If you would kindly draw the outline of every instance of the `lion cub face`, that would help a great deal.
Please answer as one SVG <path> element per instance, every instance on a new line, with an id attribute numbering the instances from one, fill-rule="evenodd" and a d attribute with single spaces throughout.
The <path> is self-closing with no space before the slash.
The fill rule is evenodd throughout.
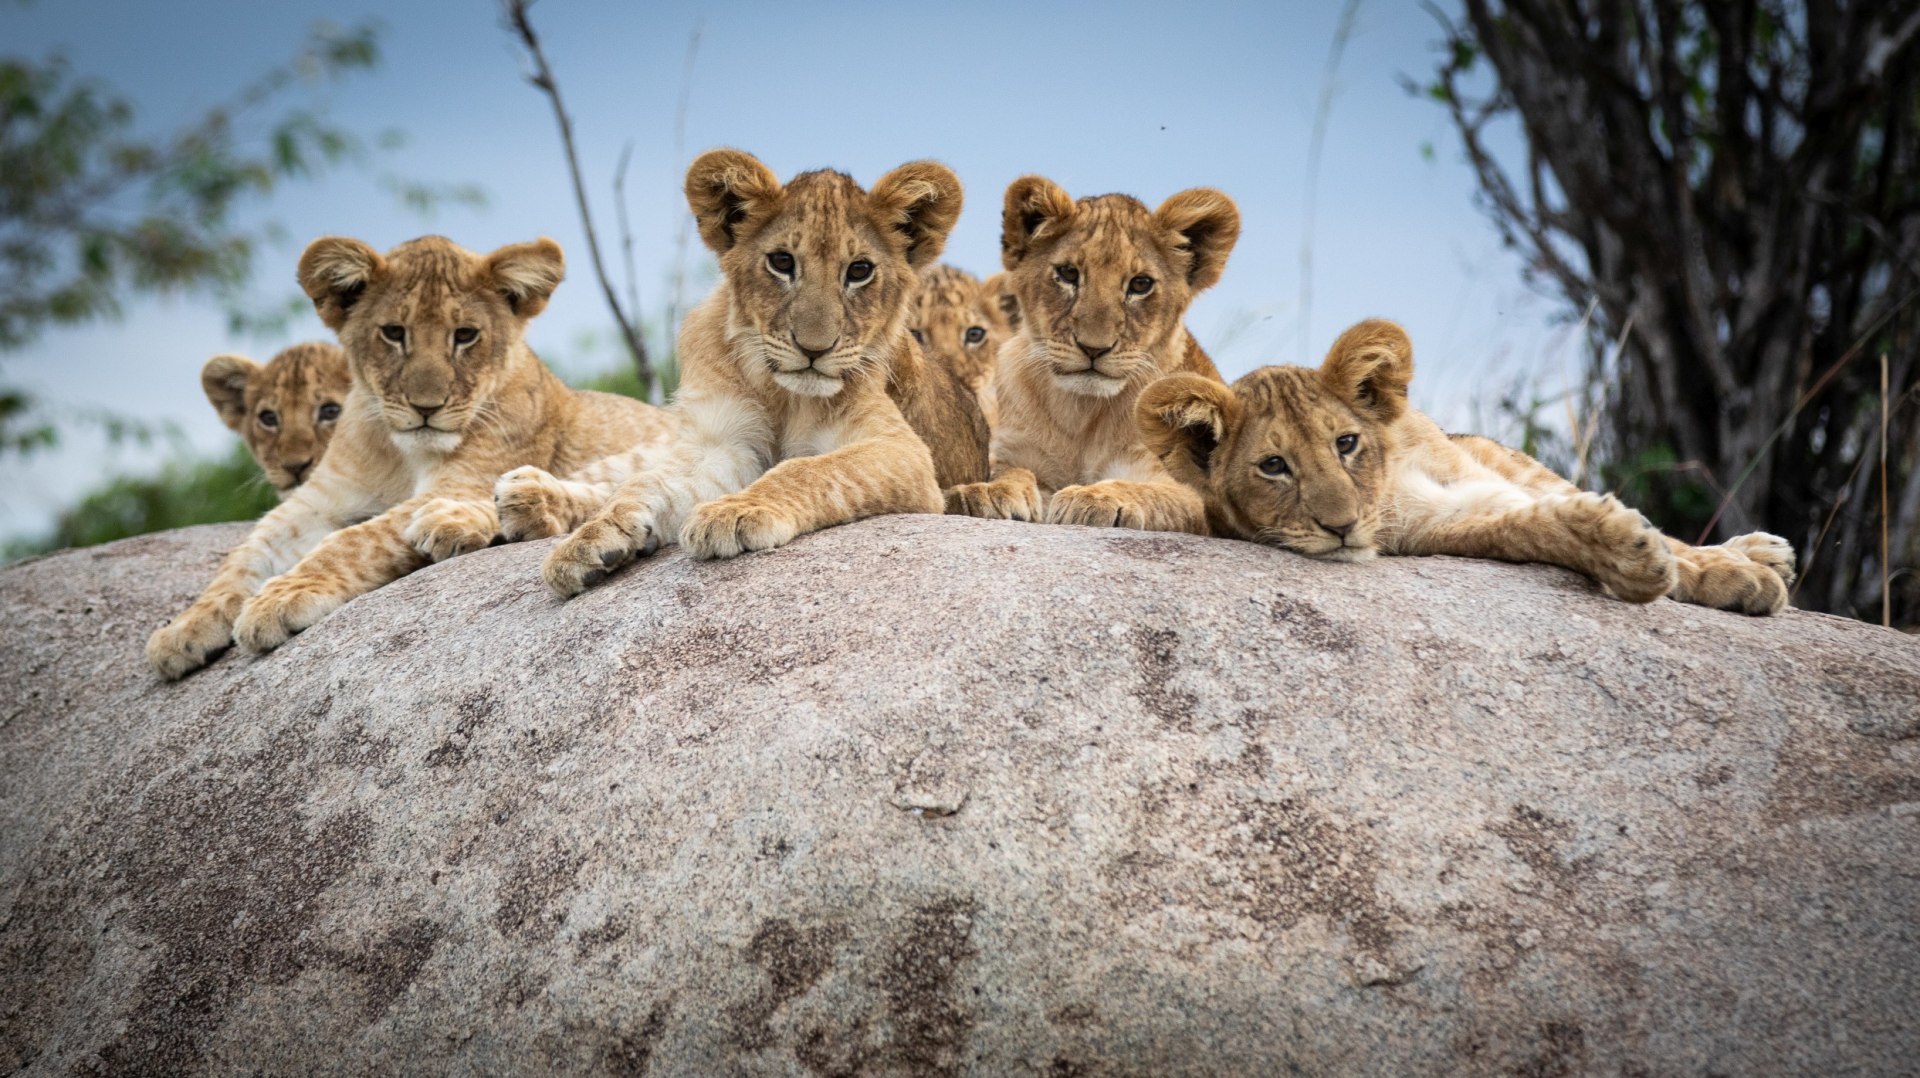
<path id="1" fill-rule="evenodd" d="M 869 193 L 844 174 L 828 171 L 804 172 L 785 185 L 759 160 L 738 150 L 715 150 L 702 155 L 689 169 L 685 190 L 703 240 L 717 255 L 733 296 L 730 332 L 751 375 L 765 375 L 787 392 L 808 397 L 832 397 L 857 376 L 883 373 L 892 348 L 902 333 L 917 269 L 936 259 L 961 209 L 962 191 L 956 175 L 933 161 L 908 163 L 883 176 Z"/>
<path id="2" fill-rule="evenodd" d="M 299 280 L 325 323 L 339 334 L 355 376 L 370 390 L 381 415 L 402 446 L 450 450 L 507 376 L 510 358 L 521 348 L 525 323 L 542 310 L 565 274 L 560 246 L 547 239 L 504 247 L 484 257 L 432 235 L 407 242 L 382 255 L 358 240 L 331 236 L 314 241 L 300 259 Z"/>
<path id="3" fill-rule="evenodd" d="M 201 376 L 204 391 L 225 425 L 240 435 L 270 484 L 283 497 L 301 483 L 322 454 L 331 437 L 350 383 L 347 361 L 339 347 L 323 342 L 308 342 L 288 347 L 263 366 L 235 353 L 215 356 L 204 365 Z"/>
<path id="4" fill-rule="evenodd" d="M 1037 367 L 1065 391 L 1093 397 L 1110 397 L 1158 372 L 1154 354 L 1173 339 L 1195 294 L 1217 282 L 1240 232 L 1239 214 L 1232 200 L 1216 190 L 1198 188 L 1175 194 L 1154 211 L 1130 196 L 1113 194 L 1075 200 L 1045 177 L 1029 176 L 1016 181 L 1007 190 L 1003 219 L 1003 259 L 1029 346 L 1013 358 Z"/>
<path id="5" fill-rule="evenodd" d="M 1360 561 L 1375 553 L 1388 465 L 1389 429 L 1405 412 L 1412 369 L 1411 344 L 1403 330 L 1391 322 L 1372 320 L 1352 327 L 1336 342 L 1319 370 L 1273 366 L 1250 372 L 1229 387 L 1193 374 L 1176 374 L 1149 385 L 1136 405 L 1136 419 L 1144 440 L 1174 476 L 1203 494 L 1213 523 L 1237 536 L 1284 547 L 1309 556 Z"/>
<path id="6" fill-rule="evenodd" d="M 1012 332 L 1010 315 L 1002 301 L 1002 274 L 983 282 L 955 266 L 940 264 L 922 272 L 909 319 L 909 328 L 928 353 L 957 373 L 970 388 L 978 390 L 990 372 L 999 349 Z"/>

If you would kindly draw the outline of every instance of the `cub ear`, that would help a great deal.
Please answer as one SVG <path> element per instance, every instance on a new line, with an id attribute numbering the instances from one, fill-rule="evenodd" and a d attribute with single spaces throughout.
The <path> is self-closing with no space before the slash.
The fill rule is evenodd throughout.
<path id="1" fill-rule="evenodd" d="M 350 309 L 374 278 L 386 269 L 382 257 L 364 242 L 344 237 L 324 237 L 314 241 L 307 247 L 298 264 L 298 280 L 305 294 L 312 300 L 321 319 L 329 328 L 338 331 L 343 325 Z"/>
<path id="2" fill-rule="evenodd" d="M 1412 345 L 1404 329 L 1396 323 L 1378 318 L 1356 324 L 1337 339 L 1319 369 L 1322 383 L 1360 413 L 1386 424 L 1395 421 L 1406 411 L 1409 384 L 1413 373 Z"/>
<path id="3" fill-rule="evenodd" d="M 535 241 L 504 246 L 489 254 L 485 261 L 485 273 L 493 288 L 505 297 L 511 309 L 524 321 L 540 313 L 564 278 L 565 267 L 562 249 L 554 240 L 543 237 Z"/>
<path id="4" fill-rule="evenodd" d="M 1013 182 L 1006 191 L 1003 215 L 1002 251 L 1004 267 L 1009 270 L 1016 268 L 1039 241 L 1064 231 L 1074 214 L 1074 201 L 1063 189 L 1044 177 L 1030 174 Z"/>
<path id="5" fill-rule="evenodd" d="M 236 354 L 221 354 L 213 357 L 202 367 L 201 380 L 204 392 L 224 424 L 238 433 L 246 418 L 245 390 L 252 377 L 263 368 L 247 357 Z"/>
<path id="6" fill-rule="evenodd" d="M 1219 280 L 1240 233 L 1240 216 L 1234 201 L 1222 192 L 1208 188 L 1194 188 L 1175 194 L 1162 203 L 1154 214 L 1155 223 L 1167 233 L 1174 248 L 1189 254 L 1186 276 L 1190 288 L 1195 292 L 1208 288 Z"/>
<path id="7" fill-rule="evenodd" d="M 1198 374 L 1185 372 L 1162 377 L 1143 390 L 1136 404 L 1135 423 L 1149 451 L 1159 458 L 1175 478 L 1191 486 L 1205 486 L 1215 451 L 1240 422 L 1240 403 L 1228 386 Z"/>
<path id="8" fill-rule="evenodd" d="M 1010 329 L 1018 331 L 1020 323 L 1020 313 L 1018 299 L 1012 289 L 1006 273 L 1002 272 L 991 276 L 984 281 L 981 286 Z"/>
<path id="9" fill-rule="evenodd" d="M 872 188 L 870 199 L 887 223 L 908 238 L 907 261 L 916 269 L 931 264 L 939 255 L 961 212 L 963 200 L 962 186 L 956 174 L 946 166 L 934 161 L 918 161 L 905 164 L 887 173 Z"/>
<path id="10" fill-rule="evenodd" d="M 740 150 L 718 149 L 703 154 L 690 165 L 685 184 L 685 192 L 703 241 L 715 254 L 725 254 L 744 236 L 748 226 L 758 224 L 771 214 L 782 187 L 776 175 L 755 157 Z"/>

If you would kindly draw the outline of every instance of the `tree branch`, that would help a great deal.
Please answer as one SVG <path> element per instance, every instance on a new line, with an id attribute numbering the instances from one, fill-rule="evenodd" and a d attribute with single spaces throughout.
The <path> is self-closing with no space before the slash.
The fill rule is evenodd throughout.
<path id="1" fill-rule="evenodd" d="M 645 344 L 634 319 L 622 306 L 605 268 L 576 152 L 571 121 L 564 107 L 559 89 L 528 14 L 534 0 L 503 0 L 503 14 L 505 27 L 516 34 L 533 63 L 533 71 L 525 77 L 548 97 L 558 126 L 575 196 L 586 235 L 592 263 L 608 306 L 632 354 L 642 390 L 650 397 L 654 395 L 655 377 Z"/>

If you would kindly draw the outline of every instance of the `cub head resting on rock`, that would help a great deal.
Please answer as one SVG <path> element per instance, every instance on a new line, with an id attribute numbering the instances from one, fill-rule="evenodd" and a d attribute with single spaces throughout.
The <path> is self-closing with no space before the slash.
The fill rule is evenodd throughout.
<path id="1" fill-rule="evenodd" d="M 224 424 L 239 435 L 281 499 L 304 480 L 325 449 L 335 430 L 351 381 L 345 354 L 336 345 L 324 342 L 307 342 L 287 347 L 264 365 L 237 354 L 220 354 L 207 361 L 200 374 L 204 392 Z"/>
<path id="2" fill-rule="evenodd" d="M 1785 606 L 1795 558 L 1787 541 L 1761 532 L 1740 536 L 1721 546 L 1694 547 L 1664 536 L 1640 515 L 1611 496 L 1584 492 L 1525 454 L 1477 436 L 1449 436 L 1407 403 L 1413 353 L 1407 334 L 1395 323 L 1371 319 L 1341 335 L 1318 370 L 1273 365 L 1251 372 L 1230 386 L 1185 373 L 1158 380 L 1141 394 L 1135 414 L 1142 438 L 1176 478 L 1203 496 L 1212 532 L 1284 547 L 1312 557 L 1356 562 L 1380 553 L 1407 555 L 1439 554 L 1558 565 L 1586 573 L 1622 599 L 1644 603 L 1668 595 L 1684 602 L 1767 615 Z"/>
<path id="3" fill-rule="evenodd" d="M 680 418 L 680 436 L 669 456 L 622 483 L 609 501 L 550 554 L 542 572 L 553 591 L 574 596 L 621 564 L 676 540 L 697 558 L 729 557 L 786 543 L 799 534 L 877 514 L 941 511 L 933 457 L 888 392 L 894 366 L 921 358 L 905 324 L 918 270 L 936 259 L 961 208 L 961 186 L 951 170 L 934 162 L 907 163 L 880 178 L 869 192 L 838 171 L 803 172 L 784 185 L 766 165 L 740 150 L 714 150 L 693 162 L 685 189 L 703 241 L 717 254 L 724 279 L 712 295 L 688 315 L 678 340 L 683 377 L 673 405 Z M 499 496 L 513 516 L 551 514 L 547 478 L 522 472 L 503 478 Z"/>
<path id="4" fill-rule="evenodd" d="M 1048 179 L 1030 175 L 1010 185 L 1004 203 L 1002 246 L 1010 291 L 1017 301 L 1020 326 L 999 352 L 993 386 L 992 481 L 949 491 L 948 510 L 979 516 L 1155 530 L 1205 531 L 1205 511 L 1193 491 L 1174 481 L 1141 443 L 1132 418 L 1137 393 L 1156 377 L 1179 371 L 1218 381 L 1214 365 L 1182 324 L 1193 296 L 1218 281 L 1240 231 L 1239 214 L 1231 198 L 1204 187 L 1178 193 L 1153 210 L 1130 196 L 1113 194 L 1075 200 Z"/>
<path id="5" fill-rule="evenodd" d="M 609 452 L 664 436 L 669 428 L 661 410 L 628 398 L 570 390 L 546 368 L 522 340 L 526 323 L 542 310 L 565 273 L 561 249 L 550 240 L 511 245 L 483 257 L 439 237 L 418 238 L 382 255 L 358 240 L 333 237 L 316 240 L 300 259 L 299 280 L 326 324 L 338 333 L 348 359 L 352 381 L 335 434 L 313 475 L 259 522 L 246 541 L 228 554 L 208 590 L 185 612 L 149 639 L 149 665 L 170 679 L 203 665 L 235 639 L 251 651 L 270 650 L 348 601 L 428 563 L 486 546 L 498 531 L 491 488 L 502 471 L 532 463 L 565 474 Z"/>

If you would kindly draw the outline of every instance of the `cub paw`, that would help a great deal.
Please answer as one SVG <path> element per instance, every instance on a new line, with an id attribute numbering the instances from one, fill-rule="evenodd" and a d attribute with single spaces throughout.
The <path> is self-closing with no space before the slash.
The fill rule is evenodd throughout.
<path id="1" fill-rule="evenodd" d="M 435 498 L 416 508 L 403 538 L 421 554 L 436 562 L 487 547 L 497 532 L 497 522 L 489 506 L 446 498 Z"/>
<path id="2" fill-rule="evenodd" d="M 510 542 L 549 537 L 566 533 L 572 529 L 571 499 L 559 480 L 539 467 L 524 466 L 505 473 L 495 482 L 494 495 L 501 535 Z"/>
<path id="3" fill-rule="evenodd" d="M 988 482 L 957 485 L 944 491 L 945 513 L 991 519 L 1006 519 L 1027 522 L 1040 522 L 1045 514 L 1045 504 L 1032 473 L 1024 469 L 1013 469 Z"/>
<path id="4" fill-rule="evenodd" d="M 1722 544 L 1724 548 L 1738 552 L 1754 562 L 1778 574 L 1786 585 L 1791 586 L 1797 575 L 1797 563 L 1794 549 L 1788 541 L 1778 536 L 1761 532 L 1757 532 L 1735 537 Z"/>
<path id="5" fill-rule="evenodd" d="M 1771 615 L 1784 608 L 1789 600 L 1786 581 L 1775 568 L 1753 560 L 1741 552 L 1717 547 L 1692 548 L 1684 553 L 1683 580 L 1674 597 L 1688 603 L 1757 616 Z"/>
<path id="6" fill-rule="evenodd" d="M 1138 501 L 1101 483 L 1071 486 L 1058 490 L 1050 499 L 1045 516 L 1046 523 L 1102 527 L 1119 527 L 1145 530 L 1148 526 L 1148 511 Z"/>
<path id="7" fill-rule="evenodd" d="M 317 590 L 310 585 L 288 581 L 283 577 L 271 581 L 242 607 L 233 629 L 233 638 L 245 651 L 263 653 L 279 647 L 296 634 L 314 625 L 342 604 L 342 600 Z"/>
<path id="8" fill-rule="evenodd" d="M 714 500 L 698 507 L 688 519 L 681 532 L 680 544 L 693 557 L 703 559 L 730 558 L 749 551 L 768 549 L 789 543 L 799 532 L 799 527 L 786 512 L 740 494 Z"/>
<path id="9" fill-rule="evenodd" d="M 169 681 L 176 680 L 207 664 L 228 648 L 233 641 L 231 627 L 218 615 L 202 610 L 190 610 L 151 635 L 146 648 L 147 661 L 156 674 Z"/>
<path id="10" fill-rule="evenodd" d="M 1628 602 L 1649 603 L 1670 593 L 1677 583 L 1677 570 L 1666 537 L 1643 516 L 1611 495 L 1581 493 L 1553 503 L 1557 516 L 1588 548 L 1592 574 L 1614 595 Z"/>
<path id="11" fill-rule="evenodd" d="M 622 521 L 609 514 L 603 514 L 581 526 L 551 551 L 543 563 L 542 574 L 550 589 L 561 599 L 572 598 L 605 578 L 636 555 L 649 556 L 659 548 L 659 537 L 650 515 L 642 513 Z"/>

